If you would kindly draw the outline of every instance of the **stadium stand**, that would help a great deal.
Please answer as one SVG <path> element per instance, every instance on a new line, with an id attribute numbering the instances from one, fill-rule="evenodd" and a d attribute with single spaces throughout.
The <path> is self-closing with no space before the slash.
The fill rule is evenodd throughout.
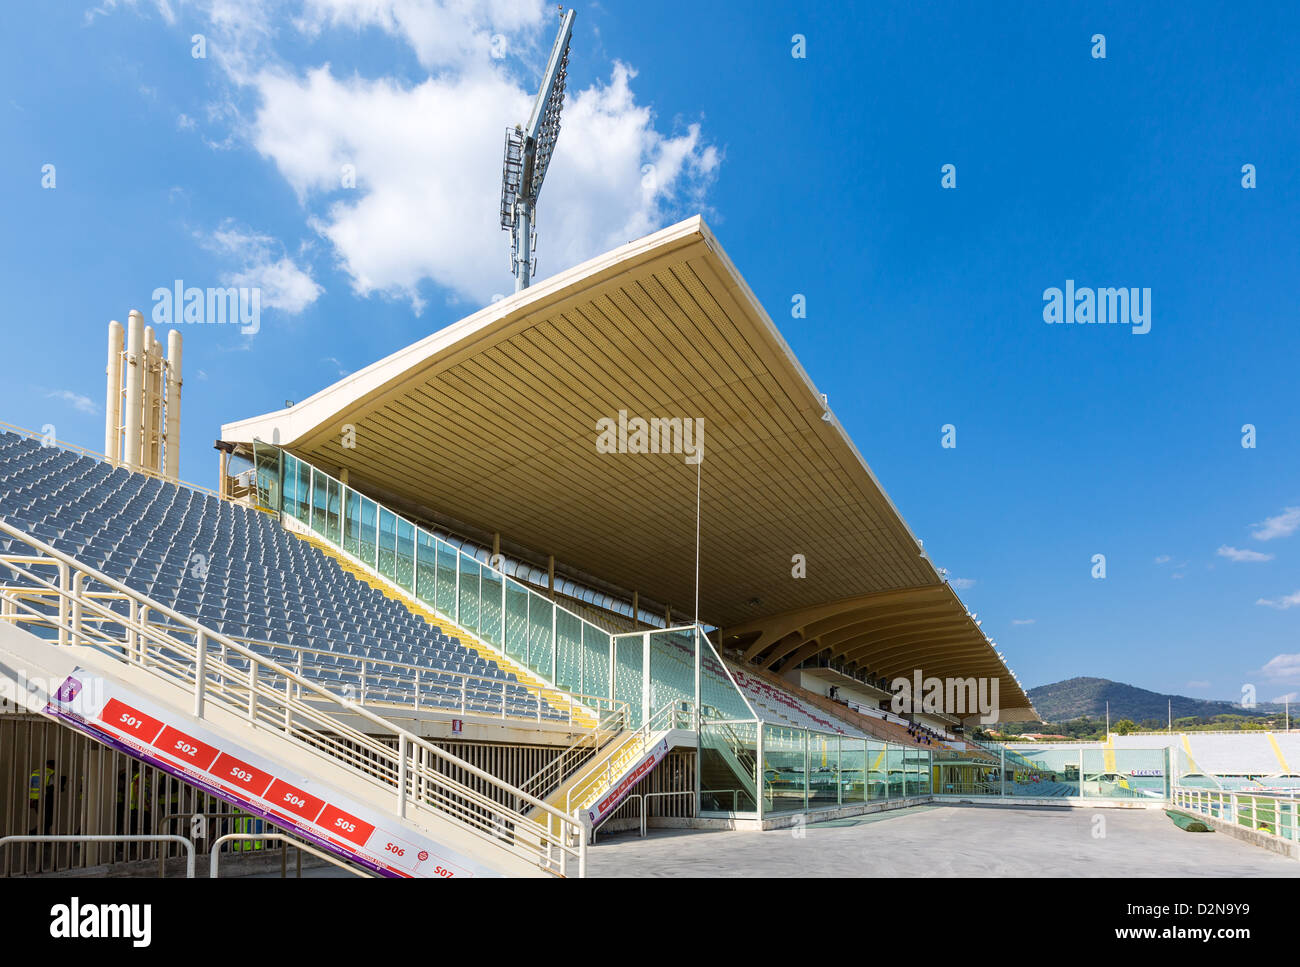
<path id="1" fill-rule="evenodd" d="M 1217 775 L 1270 775 L 1285 771 L 1266 736 L 1262 733 L 1252 736 L 1256 741 L 1242 741 L 1242 735 L 1224 735 L 1192 732 L 1185 735 L 1192 760 L 1204 771 Z"/>
<path id="2" fill-rule="evenodd" d="M 358 580 L 318 548 L 289 534 L 271 517 L 205 493 L 138 474 L 7 432 L 0 434 L 0 517 L 169 607 L 286 664 L 302 656 L 304 674 L 336 690 L 360 687 L 362 660 L 376 670 L 366 700 L 410 704 L 418 694 L 422 707 L 462 708 L 471 713 L 500 714 L 502 693 L 510 717 L 564 721 L 571 712 L 530 687 L 479 650 L 407 609 L 401 603 Z M 0 551 L 9 550 L 12 541 L 2 539 Z"/>

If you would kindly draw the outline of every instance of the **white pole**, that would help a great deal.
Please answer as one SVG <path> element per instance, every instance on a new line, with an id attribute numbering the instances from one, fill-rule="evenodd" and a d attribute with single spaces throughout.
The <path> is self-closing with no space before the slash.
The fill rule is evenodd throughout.
<path id="1" fill-rule="evenodd" d="M 699 625 L 699 585 L 700 563 L 700 536 L 701 502 L 702 458 L 702 454 L 698 454 L 700 460 L 697 464 L 697 502 L 695 569 L 695 595 L 694 618 L 695 625 Z"/>
<path id="2" fill-rule="evenodd" d="M 154 398 L 155 337 L 153 327 L 146 326 L 144 332 L 141 375 L 142 383 L 141 419 L 142 435 L 140 458 L 140 464 L 149 469 L 156 469 L 154 459 L 154 448 L 156 425 L 156 402 Z"/>
<path id="3" fill-rule="evenodd" d="M 127 348 L 125 360 L 126 372 L 126 395 L 122 421 L 125 437 L 123 459 L 128 466 L 137 467 L 141 462 L 142 373 L 144 362 L 142 355 L 144 344 L 144 326 L 142 314 L 136 310 L 130 310 L 127 327 Z"/>
<path id="4" fill-rule="evenodd" d="M 124 327 L 118 322 L 114 320 L 109 322 L 107 368 L 105 430 L 104 453 L 114 465 L 121 459 L 122 370 L 123 362 Z"/>

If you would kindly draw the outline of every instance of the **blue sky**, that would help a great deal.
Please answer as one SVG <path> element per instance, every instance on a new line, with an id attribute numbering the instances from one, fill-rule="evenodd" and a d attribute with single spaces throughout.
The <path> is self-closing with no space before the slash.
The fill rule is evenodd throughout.
<path id="1" fill-rule="evenodd" d="M 539 209 L 541 276 L 701 210 L 895 501 L 1027 685 L 1092 674 L 1183 694 L 1234 699 L 1251 682 L 1263 701 L 1296 691 L 1300 665 L 1300 484 L 1296 379 L 1300 221 L 1300 9 L 1188 3 L 1161 11 L 1126 3 L 751 4 L 667 2 L 579 6 L 564 131 Z M 251 338 L 228 326 L 186 331 L 183 478 L 211 484 L 219 424 L 296 400 L 511 291 L 506 236 L 494 224 L 503 127 L 522 118 L 554 32 L 554 7 L 527 0 L 466 4 L 404 0 L 143 0 L 61 1 L 8 9 L 0 59 L 0 175 L 6 227 L 0 243 L 11 376 L 0 384 L 0 419 L 101 448 L 105 324 L 179 278 L 191 285 L 260 284 L 263 329 Z M 1066 283 L 1151 289 L 1152 328 L 1045 325 L 1043 291 Z M 340 163 L 356 163 L 357 188 L 341 187 Z M 790 317 L 792 294 L 807 296 L 807 319 Z M 941 188 L 942 165 L 956 165 L 956 189 Z M 946 423 L 957 426 L 957 448 L 939 446 Z M 1241 447 L 1244 423 L 1257 427 L 1257 448 Z M 1242 188 L 1242 165 L 1255 165 L 1257 188 Z M 793 34 L 806 36 L 806 58 L 791 57 Z M 1106 555 L 1107 578 L 1090 577 L 1097 553 Z M 44 164 L 55 165 L 55 188 L 41 188 Z M 1092 57 L 1096 33 L 1106 36 L 1106 58 Z"/>

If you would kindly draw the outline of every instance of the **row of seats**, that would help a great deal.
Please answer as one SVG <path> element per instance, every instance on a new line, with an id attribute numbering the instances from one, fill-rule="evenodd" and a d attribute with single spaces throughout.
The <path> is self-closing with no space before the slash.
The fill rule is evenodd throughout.
<path id="1" fill-rule="evenodd" d="M 732 663 L 729 667 L 731 674 L 757 713 L 767 722 L 817 731 L 835 732 L 856 737 L 863 737 L 865 733 L 841 721 L 833 720 L 789 693 L 753 675 L 748 675 Z"/>
<path id="2" fill-rule="evenodd" d="M 344 571 L 335 559 L 284 531 L 272 516 L 196 491 L 5 432 L 0 434 L 0 518 L 173 610 L 223 634 L 248 641 L 283 660 L 297 659 L 295 649 L 323 649 L 330 654 L 309 657 L 303 665 L 306 676 L 341 688 L 355 683 L 360 659 L 405 663 L 434 671 L 480 676 L 491 681 L 469 690 L 469 710 L 499 714 L 504 691 L 509 715 L 537 717 L 540 700 L 511 674 L 400 604 Z M 460 689 L 429 679 L 420 683 L 422 705 L 460 708 Z M 370 695 L 414 700 L 415 675 L 395 670 Z M 0 537 L 0 553 L 28 553 L 21 543 Z M 566 714 L 541 700 L 540 717 L 561 720 Z M 0 581 L 13 582 L 7 570 Z"/>

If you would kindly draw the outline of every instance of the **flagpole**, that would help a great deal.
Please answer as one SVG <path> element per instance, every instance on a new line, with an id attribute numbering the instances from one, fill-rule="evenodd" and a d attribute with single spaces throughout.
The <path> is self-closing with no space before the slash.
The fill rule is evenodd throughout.
<path id="1" fill-rule="evenodd" d="M 699 625 L 699 586 L 700 564 L 700 531 L 701 509 L 702 453 L 698 453 L 697 467 L 697 497 L 695 569 L 695 596 L 694 615 L 695 625 Z"/>

